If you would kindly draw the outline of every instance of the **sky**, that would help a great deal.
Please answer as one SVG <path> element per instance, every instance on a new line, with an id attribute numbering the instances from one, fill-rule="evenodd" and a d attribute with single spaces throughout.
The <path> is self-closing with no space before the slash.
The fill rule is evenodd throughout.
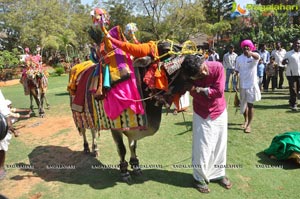
<path id="1" fill-rule="evenodd" d="M 81 0 L 82 5 L 83 4 L 87 4 L 91 5 L 93 1 L 94 0 Z"/>
<path id="2" fill-rule="evenodd" d="M 248 4 L 255 4 L 254 1 L 255 0 L 235 0 L 236 3 L 241 5 L 242 8 L 246 8 L 244 7 Z"/>

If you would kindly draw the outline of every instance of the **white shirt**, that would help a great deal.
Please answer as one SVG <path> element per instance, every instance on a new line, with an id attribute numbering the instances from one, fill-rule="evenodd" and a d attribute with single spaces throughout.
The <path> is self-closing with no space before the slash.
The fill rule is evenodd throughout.
<path id="1" fill-rule="evenodd" d="M 6 117 L 10 114 L 10 110 L 7 105 L 6 101 L 2 93 L 2 92 L 0 88 L 0 113 L 1 113 Z M 7 151 L 8 149 L 9 142 L 11 138 L 12 137 L 10 133 L 7 133 L 6 137 L 4 139 L 0 140 L 0 150 L 2 150 Z"/>
<path id="2" fill-rule="evenodd" d="M 283 59 L 288 59 L 288 62 L 286 70 L 286 76 L 300 76 L 300 52 L 296 52 L 293 50 L 287 52 Z"/>
<path id="3" fill-rule="evenodd" d="M 286 66 L 282 64 L 283 58 L 285 56 L 286 52 L 286 50 L 282 48 L 279 50 L 276 49 L 272 51 L 271 56 L 273 56 L 275 58 L 275 62 L 277 63 L 279 67 L 284 67 Z"/>
<path id="4" fill-rule="evenodd" d="M 216 53 L 212 53 L 210 56 L 209 54 L 208 61 L 218 61 L 219 59 L 219 54 L 215 52 Z"/>
<path id="5" fill-rule="evenodd" d="M 237 57 L 236 62 L 235 70 L 239 72 L 240 82 L 240 87 L 244 89 L 246 89 L 253 88 L 257 83 L 258 82 L 257 77 L 257 67 L 260 57 L 257 60 L 252 57 L 248 57 L 243 54 L 241 54 L 241 55 Z"/>
<path id="6" fill-rule="evenodd" d="M 259 54 L 262 59 L 263 59 L 263 63 L 266 65 L 267 64 L 270 62 L 270 53 L 266 50 L 263 51 L 259 50 Z"/>
<path id="7" fill-rule="evenodd" d="M 6 100 L 2 93 L 1 88 L 0 91 L 0 113 L 2 113 L 5 117 L 9 115 L 10 114 L 10 110 L 7 105 Z"/>
<path id="8" fill-rule="evenodd" d="M 238 55 L 234 52 L 231 53 L 227 52 L 223 57 L 223 64 L 224 68 L 229 69 L 234 69 L 235 67 L 236 59 Z"/>

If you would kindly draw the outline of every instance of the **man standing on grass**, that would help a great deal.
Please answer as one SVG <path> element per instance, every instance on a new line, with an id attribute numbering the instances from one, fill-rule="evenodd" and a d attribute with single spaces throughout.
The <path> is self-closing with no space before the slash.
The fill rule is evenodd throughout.
<path id="1" fill-rule="evenodd" d="M 5 137 L 1 140 L 0 141 L 0 180 L 2 180 L 4 179 L 6 175 L 5 166 L 5 161 L 6 151 L 8 150 L 8 146 L 11 138 L 11 133 L 8 132 Z M 3 115 L 6 122 L 10 127 L 11 125 L 9 115 L 10 111 L 7 105 L 6 104 L 5 99 L 0 89 L 0 113 Z"/>
<path id="2" fill-rule="evenodd" d="M 223 65 L 226 70 L 226 76 L 225 87 L 225 91 L 228 92 L 229 90 L 229 82 L 231 76 L 232 78 L 232 87 L 234 92 L 236 89 L 236 78 L 234 74 L 235 63 L 237 56 L 237 55 L 234 51 L 234 47 L 231 43 L 228 48 L 228 52 L 223 56 Z"/>
<path id="3" fill-rule="evenodd" d="M 253 119 L 254 111 L 253 102 L 261 100 L 261 95 L 260 90 L 258 85 L 257 72 L 257 66 L 260 59 L 260 55 L 254 51 L 255 47 L 251 40 L 245 40 L 241 42 L 241 47 L 244 53 L 237 57 L 235 71 L 239 73 L 240 83 L 240 110 L 244 117 L 244 123 L 242 127 L 245 133 L 251 133 L 251 123 Z"/>
<path id="4" fill-rule="evenodd" d="M 281 47 L 281 42 L 276 42 L 276 46 L 274 50 L 272 51 L 271 56 L 273 56 L 275 59 L 276 64 L 277 62 L 278 67 L 278 71 L 279 81 L 277 87 L 278 89 L 282 89 L 283 87 L 282 88 L 284 81 L 284 75 L 285 65 L 282 64 L 283 59 L 286 53 L 286 50 Z M 277 76 L 276 78 L 276 83 L 277 85 Z"/>
<path id="5" fill-rule="evenodd" d="M 204 61 L 204 57 L 200 57 L 199 55 L 187 55 L 183 61 L 182 66 L 187 72 L 186 77 L 189 78 L 192 84 L 189 90 L 193 98 L 193 135 L 192 154 L 193 176 L 196 189 L 202 193 L 209 193 L 210 191 L 208 183 L 213 181 L 217 182 L 226 189 L 230 189 L 233 185 L 225 175 L 227 144 L 228 122 L 228 116 L 224 94 L 225 82 L 224 68 L 221 62 L 213 61 Z"/>
<path id="6" fill-rule="evenodd" d="M 287 64 L 286 74 L 289 86 L 289 90 L 290 94 L 289 103 L 290 106 L 293 111 L 297 111 L 297 95 L 299 94 L 300 68 L 300 38 L 299 40 L 298 38 L 294 40 L 293 45 L 293 50 L 287 52 L 283 59 L 282 63 L 283 65 Z"/>

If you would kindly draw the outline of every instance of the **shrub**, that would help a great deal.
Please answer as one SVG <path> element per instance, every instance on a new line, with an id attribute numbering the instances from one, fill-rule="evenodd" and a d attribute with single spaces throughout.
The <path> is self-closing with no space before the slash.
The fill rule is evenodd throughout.
<path id="1" fill-rule="evenodd" d="M 65 71 L 63 67 L 56 67 L 55 69 L 55 73 L 59 76 L 61 76 Z"/>

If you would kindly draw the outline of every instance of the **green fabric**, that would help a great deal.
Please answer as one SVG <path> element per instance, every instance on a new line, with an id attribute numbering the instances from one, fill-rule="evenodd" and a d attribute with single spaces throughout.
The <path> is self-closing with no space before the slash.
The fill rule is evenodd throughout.
<path id="1" fill-rule="evenodd" d="M 282 160 L 286 159 L 294 152 L 299 152 L 300 154 L 300 132 L 285 132 L 287 133 L 280 134 L 274 137 L 270 146 L 268 149 L 264 150 L 265 153 L 269 155 L 274 155 L 277 159 Z"/>

